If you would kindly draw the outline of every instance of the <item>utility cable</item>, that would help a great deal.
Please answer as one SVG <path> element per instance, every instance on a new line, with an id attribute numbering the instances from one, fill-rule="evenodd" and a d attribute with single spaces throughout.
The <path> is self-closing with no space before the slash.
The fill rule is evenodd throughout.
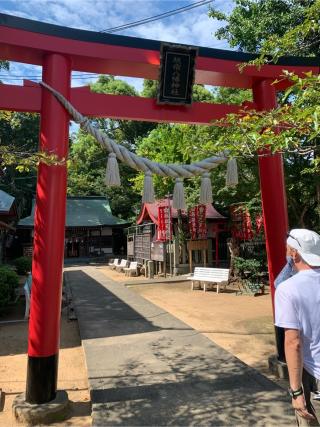
<path id="1" fill-rule="evenodd" d="M 102 33 L 112 33 L 142 25 L 169 17 L 203 6 L 212 2 L 214 0 L 203 0 L 172 10 L 156 15 L 150 17 L 135 21 L 115 27 L 111 27 L 107 29 L 99 31 Z"/>

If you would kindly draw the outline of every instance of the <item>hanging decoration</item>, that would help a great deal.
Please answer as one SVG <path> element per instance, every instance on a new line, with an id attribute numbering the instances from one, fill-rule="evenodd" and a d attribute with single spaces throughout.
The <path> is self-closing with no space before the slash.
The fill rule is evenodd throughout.
<path id="1" fill-rule="evenodd" d="M 142 199 L 142 203 L 154 203 L 155 200 L 153 182 L 152 178 L 152 174 L 150 171 L 146 171 L 144 177 L 144 183 Z"/>
<path id="2" fill-rule="evenodd" d="M 223 153 L 205 159 L 201 161 L 183 165 L 158 163 L 137 155 L 131 152 L 123 146 L 118 144 L 90 123 L 90 121 L 78 111 L 74 107 L 64 96 L 44 82 L 40 82 L 40 85 L 50 91 L 69 113 L 73 120 L 97 140 L 109 153 L 106 175 L 106 184 L 112 186 L 120 186 L 119 167 L 118 169 L 117 159 L 134 169 L 145 173 L 143 197 L 144 202 L 152 203 L 154 200 L 154 193 L 152 181 L 152 174 L 176 179 L 173 198 L 173 208 L 186 210 L 186 206 L 183 185 L 183 179 L 192 177 L 202 175 L 200 195 L 200 203 L 204 204 L 208 203 L 212 203 L 212 191 L 209 171 L 228 160 L 226 183 L 229 186 L 236 186 L 238 182 L 237 164 L 235 159 L 228 159 L 227 154 Z"/>
<path id="3" fill-rule="evenodd" d="M 185 193 L 184 195 L 183 179 L 181 178 L 176 178 L 175 183 L 173 194 L 173 208 L 179 210 L 186 210 Z"/>
<path id="4" fill-rule="evenodd" d="M 211 203 L 213 202 L 212 191 L 212 187 L 211 183 L 210 174 L 209 172 L 204 172 L 206 173 L 202 174 L 200 192 L 199 203 L 202 204 L 206 204 Z"/>
<path id="5" fill-rule="evenodd" d="M 107 164 L 105 182 L 107 186 L 120 186 L 121 184 L 119 170 L 117 159 L 115 154 L 111 152 L 108 156 L 108 160 Z"/>
<path id="6" fill-rule="evenodd" d="M 235 158 L 232 158 L 228 160 L 227 165 L 226 186 L 230 187 L 234 187 L 238 185 L 238 171 L 237 162 Z"/>

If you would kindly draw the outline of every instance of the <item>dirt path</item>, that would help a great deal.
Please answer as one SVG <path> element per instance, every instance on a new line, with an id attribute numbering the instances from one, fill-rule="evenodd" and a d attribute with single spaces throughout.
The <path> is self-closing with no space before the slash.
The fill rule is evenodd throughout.
<path id="1" fill-rule="evenodd" d="M 59 368 L 58 389 L 63 389 L 67 391 L 71 402 L 71 413 L 69 419 L 61 423 L 53 424 L 58 427 L 70 426 L 86 427 L 91 425 L 91 415 L 90 398 L 88 390 L 87 378 L 83 352 L 80 342 L 77 321 L 68 322 L 64 312 L 62 316 L 61 335 L 61 348 L 59 358 Z M 27 360 L 27 330 L 28 324 L 25 322 L 0 325 L 0 388 L 5 391 L 5 403 L 3 412 L 0 412 L 0 426 L 5 427 L 21 425 L 16 423 L 12 415 L 12 402 L 16 395 L 25 391 Z"/>
<path id="2" fill-rule="evenodd" d="M 268 357 L 275 353 L 274 331 L 270 295 L 256 296 L 236 296 L 235 292 L 222 292 L 218 294 L 215 292 L 191 291 L 189 282 L 149 285 L 134 285 L 130 288 L 147 299 L 175 316 L 205 335 L 210 339 L 249 365 L 271 377 L 268 368 Z"/>

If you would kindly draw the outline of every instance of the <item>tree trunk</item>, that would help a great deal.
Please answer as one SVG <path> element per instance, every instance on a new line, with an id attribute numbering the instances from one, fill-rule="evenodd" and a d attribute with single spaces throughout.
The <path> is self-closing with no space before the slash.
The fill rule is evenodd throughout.
<path id="1" fill-rule="evenodd" d="M 229 238 L 228 241 L 227 245 L 230 253 L 230 278 L 232 278 L 236 276 L 235 271 L 234 261 L 235 257 L 238 257 L 240 253 L 240 247 L 238 243 L 235 238 Z"/>

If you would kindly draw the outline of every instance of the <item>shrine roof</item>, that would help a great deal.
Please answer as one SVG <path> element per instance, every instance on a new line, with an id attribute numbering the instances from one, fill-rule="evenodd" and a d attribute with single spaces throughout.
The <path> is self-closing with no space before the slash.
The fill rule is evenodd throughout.
<path id="1" fill-rule="evenodd" d="M 128 222 L 112 215 L 111 209 L 108 200 L 104 197 L 67 197 L 66 227 L 87 227 L 114 226 L 122 226 L 128 224 Z M 19 227 L 33 228 L 34 223 L 35 201 L 33 201 L 31 215 L 20 220 L 18 224 Z"/>
<path id="2" fill-rule="evenodd" d="M 147 203 L 143 204 L 139 215 L 136 221 L 138 225 L 147 220 L 151 220 L 154 224 L 158 225 L 158 206 L 168 206 L 168 199 L 157 200 L 155 203 Z M 226 218 L 218 212 L 212 204 L 206 204 L 206 219 L 219 220 L 226 220 Z M 171 211 L 173 219 L 178 217 L 178 213 L 176 209 L 172 208 L 172 201 L 170 198 L 170 205 L 172 209 Z M 187 215 L 185 211 L 182 211 L 183 215 Z"/>
<path id="3" fill-rule="evenodd" d="M 0 191 L 0 214 L 5 214 L 5 215 L 9 214 L 10 211 L 13 206 L 15 199 L 14 197 L 5 192 L 1 190 Z"/>

